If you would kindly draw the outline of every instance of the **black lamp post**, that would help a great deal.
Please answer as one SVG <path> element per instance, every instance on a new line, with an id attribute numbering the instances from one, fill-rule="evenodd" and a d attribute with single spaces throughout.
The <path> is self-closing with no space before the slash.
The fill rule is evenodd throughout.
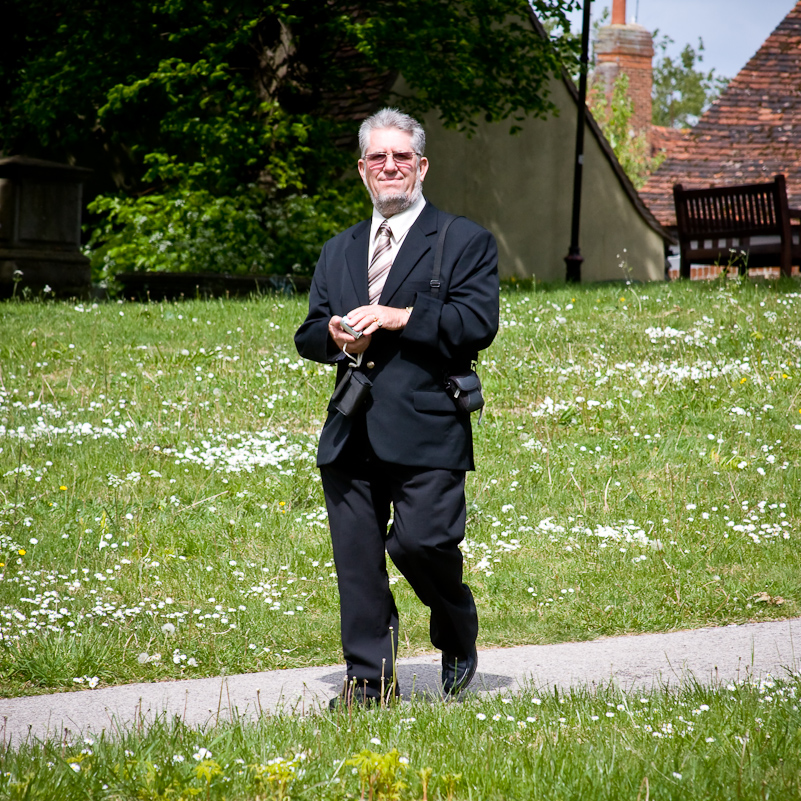
<path id="1" fill-rule="evenodd" d="M 590 27 L 590 8 L 592 0 L 584 0 L 583 15 L 578 106 L 578 117 L 576 134 L 574 173 L 571 238 L 568 255 L 565 257 L 567 282 L 576 283 L 581 282 L 581 266 L 584 259 L 580 252 L 579 241 L 582 174 L 584 155 L 584 131 L 585 127 L 589 37 Z"/>

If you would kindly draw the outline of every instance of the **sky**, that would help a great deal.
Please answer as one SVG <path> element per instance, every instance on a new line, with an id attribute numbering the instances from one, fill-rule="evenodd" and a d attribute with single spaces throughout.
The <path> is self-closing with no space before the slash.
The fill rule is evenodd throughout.
<path id="1" fill-rule="evenodd" d="M 672 38 L 675 43 L 667 52 L 675 57 L 687 43 L 697 49 L 698 37 L 702 37 L 704 45 L 702 68 L 706 70 L 714 68 L 718 76 L 732 78 L 756 52 L 768 36 L 795 5 L 795 0 L 626 0 L 626 20 L 631 23 L 636 13 L 636 22 L 652 32 L 656 29 Z M 611 0 L 594 0 L 592 7 L 593 19 L 600 16 L 605 6 L 611 8 Z M 576 31 L 581 31 L 582 14 L 579 10 L 571 15 L 571 24 Z"/>

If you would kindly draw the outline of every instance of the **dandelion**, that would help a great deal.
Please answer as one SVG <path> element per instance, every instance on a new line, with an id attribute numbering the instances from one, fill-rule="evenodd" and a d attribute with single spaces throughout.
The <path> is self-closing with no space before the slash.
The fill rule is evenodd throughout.
<path id="1" fill-rule="evenodd" d="M 161 631 L 167 635 L 167 636 L 171 636 L 175 634 L 176 628 L 173 623 L 168 622 L 161 626 Z"/>
<path id="2" fill-rule="evenodd" d="M 60 491 L 66 491 L 67 489 L 67 487 L 63 485 L 62 484 L 59 488 Z"/>
<path id="3" fill-rule="evenodd" d="M 23 548 L 19 548 L 21 549 L 18 549 L 18 553 L 21 557 L 22 556 L 26 555 L 27 551 Z"/>

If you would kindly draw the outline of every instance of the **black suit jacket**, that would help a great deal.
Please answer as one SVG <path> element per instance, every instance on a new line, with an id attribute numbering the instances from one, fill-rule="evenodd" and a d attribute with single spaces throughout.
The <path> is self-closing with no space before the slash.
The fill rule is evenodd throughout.
<path id="1" fill-rule="evenodd" d="M 449 226 L 443 252 L 440 293 L 436 300 L 429 291 L 439 228 L 447 217 L 428 202 L 408 233 L 396 257 L 379 300 L 379 305 L 415 308 L 403 331 L 377 331 L 364 355 L 360 368 L 374 384 L 363 409 L 370 444 L 380 460 L 408 466 L 467 470 L 474 468 L 470 415 L 458 412 L 444 388 L 444 377 L 460 367 L 467 367 L 478 351 L 489 346 L 498 330 L 499 296 L 496 242 L 489 232 L 465 218 L 458 218 Z M 353 308 L 368 304 L 367 266 L 370 220 L 363 221 L 328 241 L 324 246 L 313 277 L 308 316 L 294 336 L 299 355 L 318 362 L 338 362 L 337 381 L 350 364 L 336 349 L 328 331 L 328 322 L 333 315 L 345 316 Z M 330 464 L 341 451 L 354 423 L 329 406 L 328 417 L 322 432 L 318 452 L 318 465 Z"/>

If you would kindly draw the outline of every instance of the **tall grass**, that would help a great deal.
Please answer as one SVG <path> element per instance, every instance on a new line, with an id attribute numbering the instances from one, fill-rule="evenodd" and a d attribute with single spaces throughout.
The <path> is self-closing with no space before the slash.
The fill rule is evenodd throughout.
<path id="1" fill-rule="evenodd" d="M 799 677 L 747 682 L 716 689 L 689 688 L 677 694 L 658 692 L 632 696 L 608 688 L 592 693 L 579 690 L 566 695 L 530 690 L 517 695 L 446 704 L 416 700 L 387 710 L 260 719 L 257 723 L 234 722 L 193 730 L 177 720 L 162 720 L 146 731 L 131 730 L 69 742 L 26 743 L 0 749 L 0 798 L 71 801 L 90 799 L 322 799 L 485 800 L 540 799 L 544 801 L 647 799 L 698 801 L 704 799 L 795 799 L 801 794 L 801 715 L 798 708 Z"/>
<path id="2" fill-rule="evenodd" d="M 333 663 L 340 660 L 337 591 L 314 449 L 334 378 L 330 367 L 303 362 L 295 353 L 291 335 L 305 314 L 305 299 L 268 295 L 243 302 L 121 303 L 4 303 L 0 310 L 0 690 L 6 696 L 118 683 Z M 468 480 L 467 577 L 480 607 L 480 647 L 558 641 L 783 617 L 799 614 L 799 445 L 801 441 L 801 295 L 796 284 L 728 281 L 705 284 L 606 285 L 570 288 L 508 287 L 502 293 L 502 330 L 480 366 L 489 406 L 475 435 L 478 469 Z M 426 612 L 392 568 L 402 625 L 402 657 L 430 649 Z"/>

